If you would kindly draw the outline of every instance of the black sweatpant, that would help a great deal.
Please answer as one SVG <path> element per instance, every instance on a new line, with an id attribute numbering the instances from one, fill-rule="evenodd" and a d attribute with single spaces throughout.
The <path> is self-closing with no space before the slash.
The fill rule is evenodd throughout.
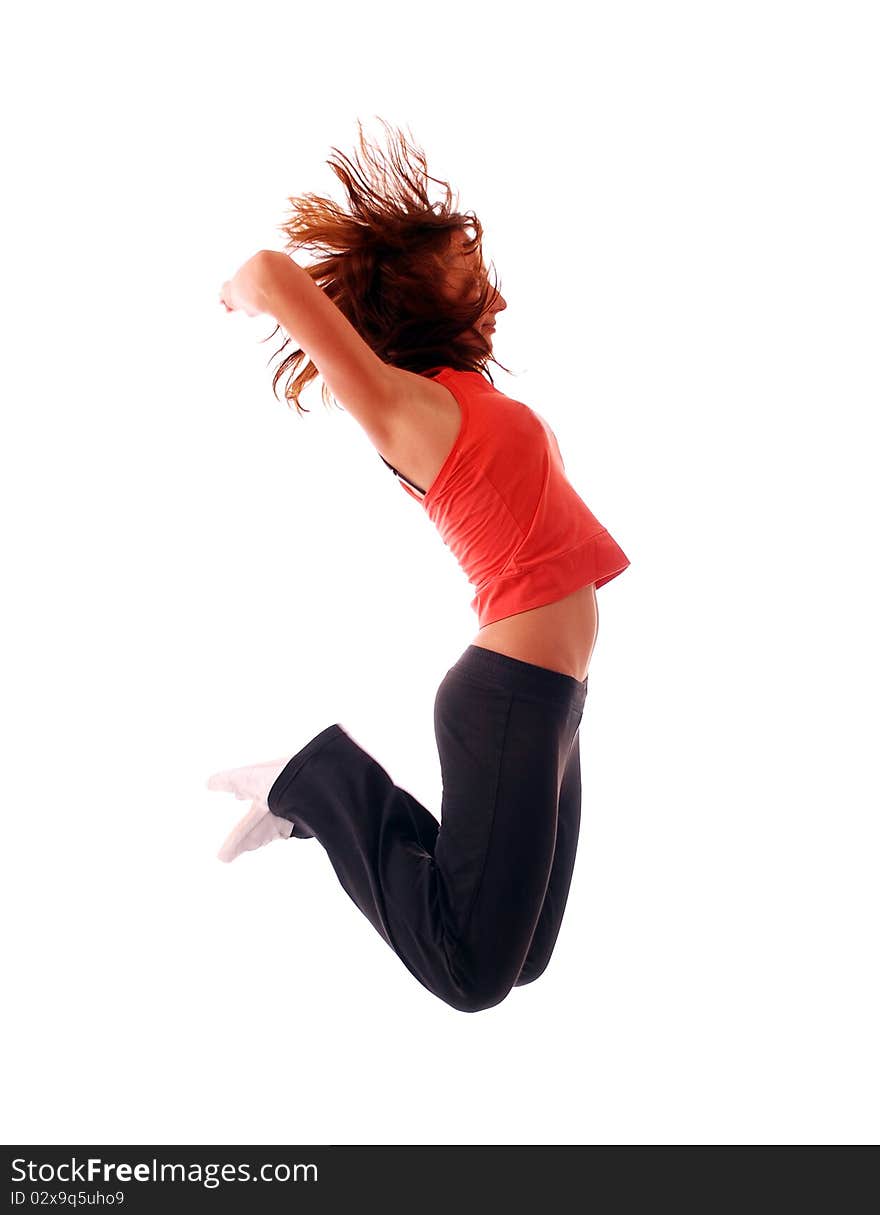
<path id="1" fill-rule="evenodd" d="M 271 812 L 294 823 L 293 837 L 315 837 L 326 850 L 343 888 L 412 973 L 431 992 L 459 1011 L 476 1012 L 499 1004 L 513 988 L 541 976 L 556 943 L 572 877 L 580 824 L 581 786 L 579 732 L 588 682 L 471 644 L 449 670 L 435 694 L 434 723 L 442 777 L 441 822 L 406 790 L 394 784 L 386 770 L 336 723 L 324 729 L 291 758 L 267 794 Z"/>

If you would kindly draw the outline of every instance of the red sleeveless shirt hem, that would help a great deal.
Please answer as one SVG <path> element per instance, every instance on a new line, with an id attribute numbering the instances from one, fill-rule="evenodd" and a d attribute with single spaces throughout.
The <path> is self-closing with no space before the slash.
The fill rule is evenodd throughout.
<path id="1" fill-rule="evenodd" d="M 607 529 L 603 529 L 588 540 L 550 560 L 531 567 L 516 569 L 496 577 L 478 591 L 470 605 L 478 617 L 480 628 L 504 618 L 557 601 L 592 583 L 598 588 L 623 572 L 631 563 Z"/>

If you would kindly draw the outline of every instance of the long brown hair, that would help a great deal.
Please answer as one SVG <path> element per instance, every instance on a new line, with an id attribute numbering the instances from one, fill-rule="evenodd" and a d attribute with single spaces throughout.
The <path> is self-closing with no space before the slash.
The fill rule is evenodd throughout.
<path id="1" fill-rule="evenodd" d="M 418 374 L 445 366 L 488 374 L 490 360 L 507 372 L 508 368 L 493 358 L 490 342 L 474 327 L 494 300 L 499 285 L 490 283 L 482 261 L 483 226 L 473 211 L 460 212 L 449 184 L 429 175 L 424 151 L 380 118 L 388 136 L 389 152 L 386 158 L 378 147 L 366 140 L 358 118 L 359 155 L 354 162 L 333 146 L 338 158 L 326 161 L 347 190 L 348 211 L 329 198 L 311 193 L 289 198 L 293 214 L 279 229 L 287 235 L 287 251 L 309 247 L 325 255 L 304 268 L 383 361 Z M 300 347 L 286 357 L 275 372 L 272 385 L 277 397 L 277 383 L 289 369 L 284 395 L 301 414 L 310 412 L 298 402 L 303 389 L 320 372 Z M 460 298 L 451 298 L 445 277 L 450 267 L 449 254 L 455 229 L 465 234 L 461 249 L 473 257 L 474 275 Z M 430 203 L 428 181 L 445 187 L 445 199 Z M 320 391 L 325 407 L 333 399 L 325 383 Z M 272 358 L 281 353 L 292 339 L 288 338 Z"/>

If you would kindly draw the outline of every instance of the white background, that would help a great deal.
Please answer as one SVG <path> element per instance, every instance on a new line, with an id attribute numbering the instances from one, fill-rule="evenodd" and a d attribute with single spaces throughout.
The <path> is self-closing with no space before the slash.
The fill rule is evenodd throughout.
<path id="1" fill-rule="evenodd" d="M 870 3 L 558 3 L 530 8 L 480 2 L 444 16 L 412 3 L 314 7 L 287 3 L 19 6 L 7 19 L 1 78 L 6 122 L 2 237 L 4 624 L 5 1143 L 313 1144 L 862 1143 L 877 1142 L 877 448 L 869 438 L 878 408 L 877 46 Z M 488 1011 L 462 1015 L 423 990 L 348 898 L 316 841 L 279 842 L 224 866 L 214 854 L 246 805 L 204 788 L 212 771 L 291 754 L 336 720 L 437 814 L 441 778 L 431 722 L 436 686 L 477 632 L 467 583 L 419 506 L 403 492 L 352 418 L 322 405 L 317 381 L 303 419 L 272 394 L 273 321 L 223 311 L 219 287 L 258 248 L 282 248 L 288 197 L 309 190 L 345 198 L 326 161 L 334 147 L 353 152 L 358 118 L 381 140 L 379 116 L 407 128 L 486 227 L 485 251 L 510 306 L 497 323 L 495 385 L 539 411 L 557 432 L 570 479 L 633 563 L 599 594 L 601 622 L 582 730 L 583 830 L 567 915 L 547 974 Z"/>

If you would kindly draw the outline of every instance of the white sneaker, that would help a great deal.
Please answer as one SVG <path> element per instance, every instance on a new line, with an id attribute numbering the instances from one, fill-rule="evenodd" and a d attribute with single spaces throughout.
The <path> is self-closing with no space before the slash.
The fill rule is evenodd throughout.
<path id="1" fill-rule="evenodd" d="M 255 798 L 265 802 L 272 786 L 289 761 L 288 757 L 223 771 L 213 774 L 206 783 L 208 790 L 234 793 L 241 800 Z"/>
<path id="2" fill-rule="evenodd" d="M 239 800 L 253 799 L 250 811 L 233 828 L 217 855 L 220 860 L 227 862 L 232 861 L 242 852 L 256 849 L 276 839 L 288 839 L 295 828 L 292 822 L 271 813 L 266 799 L 274 783 L 289 761 L 289 757 L 216 773 L 207 780 L 207 788 L 213 791 L 233 792 Z"/>
<path id="3" fill-rule="evenodd" d="M 254 800 L 250 810 L 236 825 L 227 837 L 217 855 L 221 861 L 230 862 L 243 852 L 256 849 L 277 839 L 288 839 L 293 832 L 293 823 L 272 813 L 264 802 Z"/>

